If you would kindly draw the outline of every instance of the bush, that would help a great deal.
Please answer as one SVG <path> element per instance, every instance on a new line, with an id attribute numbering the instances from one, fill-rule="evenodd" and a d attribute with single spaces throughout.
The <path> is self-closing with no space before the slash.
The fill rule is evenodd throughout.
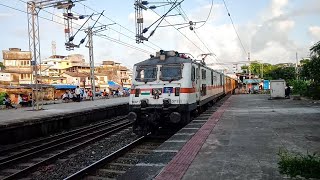
<path id="1" fill-rule="evenodd" d="M 320 178 L 320 157 L 319 155 L 315 153 L 311 155 L 308 152 L 307 155 L 306 155 L 290 153 L 288 151 L 284 150 L 280 150 L 278 154 L 280 158 L 279 163 L 278 161 L 279 169 L 280 173 L 283 174 L 290 176 L 292 178 L 299 176 L 309 179 L 310 178 Z"/>
<path id="2" fill-rule="evenodd" d="M 2 92 L 0 92 L 0 105 L 3 105 L 3 100 L 6 93 Z"/>
<path id="3" fill-rule="evenodd" d="M 299 80 L 293 80 L 288 83 L 293 86 L 293 89 L 292 94 L 299 95 L 307 96 L 309 94 L 308 91 L 308 87 L 310 86 L 310 82 L 309 81 Z"/>
<path id="4" fill-rule="evenodd" d="M 314 99 L 320 99 L 320 83 L 318 82 L 319 83 L 315 82 L 312 82 L 309 87 L 308 90 L 309 93 L 308 96 L 313 98 Z"/>

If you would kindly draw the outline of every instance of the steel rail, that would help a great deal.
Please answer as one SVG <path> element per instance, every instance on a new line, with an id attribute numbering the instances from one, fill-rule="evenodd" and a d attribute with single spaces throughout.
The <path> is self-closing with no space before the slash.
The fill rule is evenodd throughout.
<path id="1" fill-rule="evenodd" d="M 119 116 L 121 117 L 117 117 L 110 120 L 101 122 L 87 126 L 72 130 L 67 132 L 61 133 L 48 137 L 47 137 L 29 142 L 19 144 L 15 146 L 0 150 L 0 155 L 4 155 L 7 153 L 11 153 L 14 151 L 21 150 L 19 149 L 24 149 L 29 146 L 30 147 L 39 144 L 46 142 L 53 141 L 53 140 L 65 137 L 70 137 L 70 135 L 73 135 L 79 132 L 84 132 L 84 131 L 96 128 L 96 129 L 106 125 L 108 125 L 117 121 L 118 121 L 122 120 L 126 118 L 126 116 Z M 4 160 L 5 159 L 0 159 L 0 162 Z"/>
<path id="2" fill-rule="evenodd" d="M 105 130 L 100 131 L 92 133 L 91 133 L 87 136 L 86 137 L 96 136 L 82 143 L 76 145 L 68 149 L 58 153 L 44 160 L 26 168 L 18 172 L 3 178 L 6 180 L 12 179 L 16 179 L 30 173 L 31 172 L 35 169 L 48 163 L 58 158 L 76 150 L 86 145 L 98 140 L 106 137 L 114 133 L 124 129 L 132 125 L 132 123 L 128 121 L 108 128 Z M 33 157 L 37 155 L 39 155 L 39 153 L 54 149 L 63 145 L 68 144 L 73 141 L 80 141 L 78 140 L 84 139 L 84 137 L 80 137 L 54 146 L 47 149 L 41 150 L 41 152 L 35 152 L 24 156 L 23 159 L 29 157 Z M 13 161 L 17 162 L 21 160 L 21 159 L 18 160 L 13 160 L 10 162 L 7 163 L 11 165 Z"/>
<path id="3" fill-rule="evenodd" d="M 121 156 L 136 146 L 142 143 L 146 138 L 147 137 L 143 136 L 134 141 L 118 150 L 107 156 L 94 163 L 87 167 L 75 173 L 64 179 L 65 180 L 77 180 L 82 178 L 86 175 L 89 174 L 99 168 L 112 161 Z"/>

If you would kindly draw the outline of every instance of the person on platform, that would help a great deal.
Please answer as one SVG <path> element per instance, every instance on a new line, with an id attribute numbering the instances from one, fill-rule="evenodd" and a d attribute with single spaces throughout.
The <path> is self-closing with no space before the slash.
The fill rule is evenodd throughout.
<path id="1" fill-rule="evenodd" d="M 83 100 L 87 100 L 88 99 L 88 95 L 86 90 L 83 90 Z"/>
<path id="2" fill-rule="evenodd" d="M 64 102 L 68 102 L 70 98 L 69 99 L 69 95 L 67 91 L 63 94 L 62 99 Z"/>
<path id="3" fill-rule="evenodd" d="M 9 108 L 9 107 L 17 109 L 18 108 L 14 107 L 11 103 L 11 100 L 7 94 L 6 94 L 3 100 L 3 104 L 7 107 L 5 108 Z"/>
<path id="4" fill-rule="evenodd" d="M 76 100 L 77 102 L 81 102 L 80 101 L 81 90 L 78 85 L 75 90 Z"/>
<path id="5" fill-rule="evenodd" d="M 107 99 L 109 95 L 108 94 L 105 88 L 103 92 L 103 97 Z"/>
<path id="6" fill-rule="evenodd" d="M 289 84 L 286 85 L 285 94 L 285 98 L 290 99 L 290 95 L 291 89 L 289 85 Z"/>

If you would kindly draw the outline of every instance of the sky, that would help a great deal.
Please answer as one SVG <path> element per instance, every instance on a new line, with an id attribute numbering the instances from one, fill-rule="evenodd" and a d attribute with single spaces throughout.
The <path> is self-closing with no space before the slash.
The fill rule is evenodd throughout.
<path id="1" fill-rule="evenodd" d="M 196 0 L 186 0 L 181 3 L 181 7 L 187 16 L 187 20 L 178 14 L 178 9 L 172 10 L 168 15 L 176 15 L 167 17 L 161 24 L 163 26 L 168 25 L 167 21 L 172 24 L 180 24 L 189 21 L 204 21 L 208 18 L 205 24 L 199 22 L 194 26 L 196 30 L 192 31 L 187 27 L 175 30 L 181 26 L 172 26 L 157 28 L 153 36 L 143 43 L 137 44 L 135 40 L 135 13 L 133 0 L 110 0 L 106 1 L 100 0 L 86 0 L 76 4 L 72 9 L 74 14 L 91 15 L 94 11 L 99 12 L 105 11 L 95 27 L 115 23 L 99 33 L 104 36 L 94 36 L 93 40 L 95 65 L 105 60 L 114 60 L 130 67 L 136 63 L 146 59 L 160 49 L 167 50 L 174 50 L 191 54 L 196 58 L 200 58 L 200 54 L 209 53 L 215 54 L 206 58 L 206 62 L 215 65 L 214 68 L 232 68 L 232 64 L 216 66 L 220 63 L 247 61 L 249 51 L 252 60 L 258 60 L 265 63 L 296 63 L 296 52 L 299 59 L 309 56 L 309 50 L 312 45 L 320 40 L 320 9 L 319 0 L 261 0 L 257 1 L 247 0 L 225 0 L 228 9 L 234 24 L 234 29 L 222 0 Z M 19 11 L 27 11 L 26 0 L 0 0 L 0 21 L 1 27 L 0 32 L 0 50 L 6 50 L 13 47 L 29 50 L 28 27 L 27 14 Z M 65 40 L 64 28 L 61 9 L 47 8 L 39 11 L 40 39 L 42 60 L 52 55 L 52 41 L 56 41 L 56 52 L 60 55 L 65 55 L 79 53 L 85 55 L 86 61 L 89 62 L 88 55 L 89 51 L 84 44 L 72 51 L 66 51 L 64 46 Z M 144 22 L 144 27 L 147 27 L 160 17 L 156 14 L 162 15 L 167 12 L 171 5 L 156 8 L 155 13 L 149 9 L 143 12 Z M 74 21 L 73 29 L 75 33 L 86 19 Z M 73 43 L 77 44 L 86 34 L 82 31 L 78 32 Z M 84 27 L 92 26 L 99 15 L 95 15 Z M 149 2 L 168 2 L 164 0 L 149 0 Z M 146 35 L 155 28 L 152 26 Z M 9 6 L 17 10 L 14 10 L 4 6 Z M 212 9 L 209 17 L 210 8 Z M 1 54 L 0 61 L 3 59 Z"/>

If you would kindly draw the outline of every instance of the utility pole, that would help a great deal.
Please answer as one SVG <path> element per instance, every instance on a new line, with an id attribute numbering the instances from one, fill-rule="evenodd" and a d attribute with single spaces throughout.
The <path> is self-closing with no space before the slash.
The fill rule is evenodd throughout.
<path id="1" fill-rule="evenodd" d="M 93 36 L 92 27 L 88 27 L 87 31 L 86 32 L 88 36 L 88 44 L 89 45 L 85 46 L 89 48 L 89 53 L 90 69 L 90 76 L 91 88 L 93 96 L 92 95 L 92 100 L 94 100 L 96 90 L 95 92 L 95 85 L 94 68 L 94 64 L 93 47 Z"/>
<path id="2" fill-rule="evenodd" d="M 55 7 L 59 9 L 61 7 L 69 6 L 73 7 L 73 2 L 69 0 L 35 0 L 31 1 L 28 1 L 27 4 L 28 29 L 29 41 L 29 50 L 32 54 L 31 69 L 32 74 L 31 77 L 31 84 L 35 83 L 35 88 L 32 87 L 32 109 L 35 110 L 40 110 L 39 103 L 39 99 L 38 101 L 39 95 L 38 79 L 39 73 L 41 77 L 41 64 L 40 49 L 40 45 L 39 24 L 38 15 L 41 9 L 43 9 L 51 7 Z M 82 0 L 77 0 L 80 1 Z M 39 65 L 39 70 L 38 68 Z"/>
<path id="3" fill-rule="evenodd" d="M 263 73 L 264 67 L 263 61 L 261 64 L 262 69 L 261 67 L 262 71 L 261 69 L 261 78 L 263 78 L 264 72 Z"/>
<path id="4" fill-rule="evenodd" d="M 52 41 L 52 55 L 55 56 L 56 54 L 56 42 L 54 41 Z"/>
<path id="5" fill-rule="evenodd" d="M 250 52 L 248 52 L 248 57 L 249 65 L 248 69 L 249 73 L 249 79 L 251 79 L 251 70 L 250 65 L 251 67 L 250 56 Z"/>
<path id="6" fill-rule="evenodd" d="M 298 81 L 298 54 L 296 51 L 296 63 L 295 68 L 296 78 Z"/>
<path id="7" fill-rule="evenodd" d="M 35 91 L 33 87 L 32 88 L 32 108 L 34 111 L 35 105 L 37 110 L 39 110 L 38 97 L 38 74 L 37 61 L 40 60 L 40 50 L 39 29 L 39 24 L 38 15 L 39 11 L 37 11 L 35 2 L 32 1 L 27 3 L 28 28 L 29 40 L 29 51 L 33 54 L 31 62 L 31 73 L 32 71 L 31 80 L 31 85 L 35 83 Z"/>

